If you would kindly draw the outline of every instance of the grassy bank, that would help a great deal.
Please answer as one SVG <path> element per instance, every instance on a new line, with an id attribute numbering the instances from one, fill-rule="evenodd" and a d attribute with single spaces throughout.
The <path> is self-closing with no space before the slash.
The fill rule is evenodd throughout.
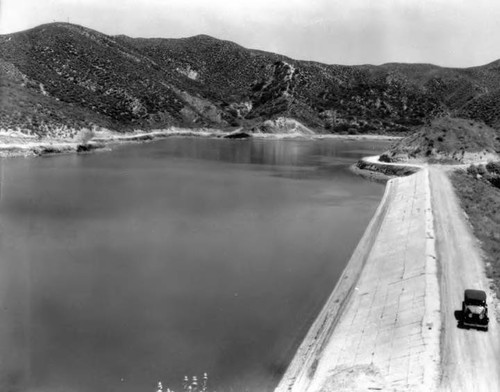
<path id="1" fill-rule="evenodd" d="M 456 192 L 460 199 L 462 207 L 466 213 L 473 228 L 475 236 L 480 240 L 482 249 L 485 256 L 487 276 L 492 280 L 498 298 L 500 298 L 500 234 L 499 230 L 500 224 L 500 189 L 495 187 L 483 178 L 480 178 L 464 171 L 457 171 L 451 174 L 451 179 Z"/>

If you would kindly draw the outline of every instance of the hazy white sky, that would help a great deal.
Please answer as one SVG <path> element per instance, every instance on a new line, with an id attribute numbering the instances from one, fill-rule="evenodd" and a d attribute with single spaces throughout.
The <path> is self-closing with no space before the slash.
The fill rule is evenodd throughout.
<path id="1" fill-rule="evenodd" d="M 247 47 L 275 52 L 299 59 L 313 60 L 331 64 L 379 64 L 387 62 L 422 62 L 448 66 L 463 66 L 481 65 L 500 58 L 500 0 L 246 0 L 10 0 L 0 0 L 0 34 L 15 32 L 53 21 L 68 21 L 89 27 L 108 34 L 124 34 L 134 37 L 158 37 L 173 38 L 204 34 L 233 41 Z"/>

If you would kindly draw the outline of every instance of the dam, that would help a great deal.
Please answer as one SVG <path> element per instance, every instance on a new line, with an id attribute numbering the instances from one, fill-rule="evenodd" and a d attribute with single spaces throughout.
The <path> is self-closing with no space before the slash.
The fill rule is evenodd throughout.
<path id="1" fill-rule="evenodd" d="M 334 290 L 307 334 L 275 392 L 307 392 L 320 391 L 402 390 L 423 391 L 434 390 L 438 382 L 440 357 L 439 347 L 440 314 L 439 293 L 428 170 L 424 169 L 410 176 L 393 179 L 387 182 L 385 193 L 379 206 Z"/>

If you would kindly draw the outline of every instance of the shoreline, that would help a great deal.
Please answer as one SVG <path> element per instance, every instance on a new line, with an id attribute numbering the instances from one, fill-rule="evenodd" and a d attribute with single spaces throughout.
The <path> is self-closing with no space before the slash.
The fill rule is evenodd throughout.
<path id="1" fill-rule="evenodd" d="M 39 156 L 66 153 L 86 152 L 111 149 L 115 145 L 130 143 L 141 143 L 165 139 L 171 137 L 225 138 L 229 133 L 221 130 L 204 128 L 196 129 L 170 127 L 164 130 L 140 131 L 124 134 L 108 131 L 101 131 L 95 132 L 95 136 L 87 143 L 83 143 L 75 138 L 47 138 L 41 139 L 21 133 L 12 131 L 0 131 L 0 157 Z M 250 138 L 265 140 L 319 140 L 326 139 L 349 140 L 397 140 L 402 137 L 382 135 L 307 135 L 296 133 L 271 134 L 259 133 L 253 133 Z"/>
<path id="2" fill-rule="evenodd" d="M 221 137 L 222 131 L 206 129 L 200 129 L 196 130 L 177 128 L 170 128 L 166 130 L 155 130 L 148 132 L 139 131 L 123 134 L 110 131 L 100 131 L 96 132 L 93 138 L 86 143 L 83 143 L 76 138 L 45 138 L 41 139 L 20 133 L 14 132 L 0 132 L 0 157 L 33 156 L 39 156 L 57 154 L 84 152 L 103 150 L 109 150 L 115 145 L 131 143 L 140 143 L 154 141 L 176 136 L 183 137 Z"/>
<path id="3" fill-rule="evenodd" d="M 428 170 L 417 164 L 388 164 L 378 161 L 378 157 L 367 157 L 362 160 L 364 167 L 358 170 L 382 169 L 384 178 L 391 178 L 387 183 L 383 198 L 328 300 L 306 335 L 277 387 L 274 392 L 298 392 L 330 390 L 353 391 L 370 389 L 411 390 L 435 390 L 438 382 L 440 357 L 439 346 L 440 313 L 439 288 Z M 403 275 L 392 282 L 387 280 L 407 257 L 414 261 L 402 270 Z M 394 292 L 400 304 L 406 304 L 401 310 L 390 301 L 388 287 L 400 285 L 400 291 Z M 383 324 L 389 313 L 396 322 L 392 324 Z M 404 361 L 408 366 L 393 367 L 398 363 Z M 393 337 L 403 339 L 393 346 Z M 419 298 L 418 302 L 406 308 L 415 298 Z M 400 223 L 401 215 L 407 215 L 404 223 Z M 407 172 L 407 177 L 392 178 Z M 404 336 L 413 336 L 411 341 L 404 340 Z M 407 247 L 397 248 L 400 243 L 406 243 Z M 409 275 L 406 268 L 415 272 Z"/>

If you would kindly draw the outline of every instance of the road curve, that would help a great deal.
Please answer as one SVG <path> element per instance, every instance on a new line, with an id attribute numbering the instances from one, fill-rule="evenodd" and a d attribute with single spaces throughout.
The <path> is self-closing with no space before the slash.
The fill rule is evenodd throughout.
<path id="1" fill-rule="evenodd" d="M 455 194 L 451 183 L 445 172 L 438 168 L 429 168 L 432 203 L 436 236 L 437 253 L 440 269 L 441 309 L 442 313 L 441 350 L 441 367 L 442 373 L 440 391 L 467 392 L 500 392 L 500 339 L 499 328 L 495 315 L 495 307 L 490 301 L 490 325 L 488 333 L 472 329 L 459 329 L 457 325 L 456 312 L 461 310 L 464 289 L 473 288 L 485 290 L 491 297 L 478 242 L 472 233 L 470 226 Z"/>

